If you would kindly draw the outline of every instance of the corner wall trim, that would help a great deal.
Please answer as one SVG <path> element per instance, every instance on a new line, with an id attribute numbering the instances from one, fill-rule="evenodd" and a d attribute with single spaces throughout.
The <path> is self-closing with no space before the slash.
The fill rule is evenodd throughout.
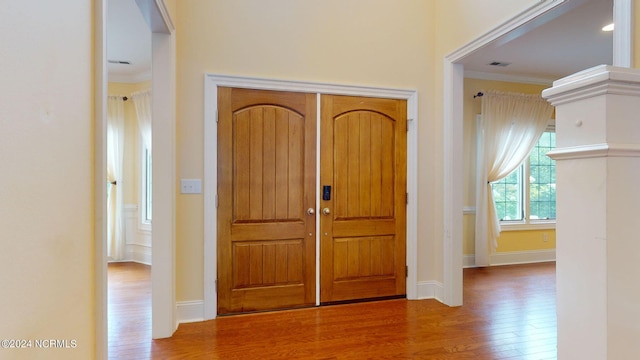
<path id="1" fill-rule="evenodd" d="M 442 297 L 443 299 L 443 283 L 436 281 L 422 281 L 418 283 L 418 295 L 417 299 L 421 300 L 426 299 L 434 299 L 443 302 Z"/>

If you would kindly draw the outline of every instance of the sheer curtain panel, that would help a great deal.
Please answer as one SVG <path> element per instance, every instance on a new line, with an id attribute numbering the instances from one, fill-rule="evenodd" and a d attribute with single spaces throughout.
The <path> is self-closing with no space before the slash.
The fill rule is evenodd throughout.
<path id="1" fill-rule="evenodd" d="M 107 219 L 108 253 L 109 259 L 114 261 L 123 260 L 125 256 L 124 231 L 122 212 L 123 206 L 122 175 L 123 171 L 124 127 L 124 102 L 122 96 L 108 96 L 107 123 L 107 174 L 108 180 Z"/>
<path id="2" fill-rule="evenodd" d="M 539 95 L 535 95 L 486 91 L 482 99 L 482 115 L 478 124 L 477 151 L 475 258 L 476 266 L 490 266 L 490 256 L 497 246 L 497 239 L 501 230 L 495 207 L 490 183 L 504 178 L 517 168 L 527 157 L 544 131 L 553 112 L 553 107 Z"/>
<path id="3" fill-rule="evenodd" d="M 151 152 L 151 131 L 152 127 L 151 104 L 151 90 L 144 90 L 132 93 L 132 97 L 134 104 L 140 132 L 144 146 Z"/>

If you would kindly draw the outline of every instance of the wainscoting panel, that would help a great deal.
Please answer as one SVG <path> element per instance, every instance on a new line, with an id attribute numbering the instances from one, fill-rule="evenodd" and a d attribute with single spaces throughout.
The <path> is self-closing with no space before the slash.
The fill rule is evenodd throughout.
<path id="1" fill-rule="evenodd" d="M 125 226 L 125 244 L 126 248 L 124 261 L 131 261 L 151 265 L 151 243 L 151 233 L 149 230 L 143 229 L 139 223 L 139 217 L 138 206 L 135 204 L 125 204 L 123 210 L 123 214 Z"/>

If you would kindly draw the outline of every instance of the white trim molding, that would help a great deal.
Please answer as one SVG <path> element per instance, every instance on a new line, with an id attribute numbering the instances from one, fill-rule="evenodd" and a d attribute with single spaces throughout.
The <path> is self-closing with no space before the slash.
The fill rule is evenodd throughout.
<path id="1" fill-rule="evenodd" d="M 547 156 L 555 160 L 579 159 L 608 157 L 640 157 L 640 145 L 636 144 L 626 144 L 605 143 L 601 144 L 596 144 L 557 148 L 547 153 Z"/>
<path id="2" fill-rule="evenodd" d="M 465 70 L 464 74 L 465 78 L 469 78 L 494 81 L 511 82 L 529 84 L 539 85 L 546 86 L 551 86 L 556 79 L 531 77 L 497 73 L 482 72 Z"/>
<path id="3" fill-rule="evenodd" d="M 178 324 L 183 323 L 197 322 L 205 320 L 204 317 L 204 301 L 200 300 L 194 301 L 182 301 L 176 303 L 176 316 Z"/>
<path id="4" fill-rule="evenodd" d="M 216 244 L 217 224 L 216 192 L 217 186 L 217 90 L 219 86 L 265 90 L 287 91 L 324 94 L 362 96 L 384 98 L 403 99 L 407 100 L 407 117 L 412 120 L 407 122 L 408 133 L 407 138 L 407 191 L 411 194 L 418 194 L 417 170 L 418 166 L 418 94 L 416 90 L 410 90 L 296 81 L 290 81 L 211 74 L 206 74 L 204 80 L 205 96 L 204 107 L 204 178 L 203 182 L 204 198 L 204 301 L 203 309 L 205 319 L 214 319 L 217 315 L 217 297 L 216 288 L 217 266 L 217 248 Z M 417 267 L 418 261 L 417 250 L 418 206 L 417 201 L 409 201 L 407 208 L 406 263 L 409 269 L 406 281 L 407 299 L 418 299 Z"/>
<path id="5" fill-rule="evenodd" d="M 137 83 L 152 80 L 151 69 L 147 69 L 135 74 L 113 74 L 109 75 L 109 82 L 130 83 Z"/>
<path id="6" fill-rule="evenodd" d="M 493 253 L 490 257 L 490 262 L 491 266 L 498 266 L 509 265 L 524 264 L 544 262 L 551 262 L 556 260 L 556 249 L 550 249 L 548 250 L 536 250 L 512 252 L 503 252 Z M 471 254 L 464 255 L 464 268 L 472 268 L 476 267 L 475 262 L 475 255 Z"/>
<path id="7" fill-rule="evenodd" d="M 107 66 L 107 0 L 96 0 L 93 5 L 94 19 L 94 65 L 94 135 L 93 139 L 94 147 L 94 169 L 93 173 L 94 199 L 94 231 L 95 243 L 93 255 L 94 259 L 94 292 L 95 334 L 95 348 L 94 357 L 99 360 L 108 358 L 108 276 L 107 245 L 108 241 L 107 232 L 107 195 L 105 190 L 107 186 L 107 153 L 106 145 L 107 133 L 106 129 L 108 85 Z"/>
<path id="8" fill-rule="evenodd" d="M 533 250 L 529 251 L 507 252 L 502 252 L 491 254 L 491 266 L 523 264 L 556 261 L 556 249 L 551 249 L 549 250 Z"/>
<path id="9" fill-rule="evenodd" d="M 150 11 L 160 12 L 161 16 L 151 17 L 152 65 L 152 90 L 154 98 L 152 104 L 152 149 L 153 167 L 152 171 L 153 181 L 152 195 L 153 199 L 152 210 L 153 217 L 152 228 L 153 241 L 151 274 L 152 290 L 152 339 L 171 337 L 176 329 L 176 182 L 176 34 L 164 4 L 164 0 L 136 0 L 142 9 L 141 2 L 148 4 Z"/>
<path id="10" fill-rule="evenodd" d="M 463 215 L 475 215 L 476 213 L 476 206 L 464 206 L 463 209 Z"/>
<path id="11" fill-rule="evenodd" d="M 526 32 L 527 28 L 536 26 L 536 22 L 532 21 L 554 9 L 568 0 L 543 0 L 533 5 L 511 19 L 477 38 L 473 41 L 463 46 L 446 56 L 446 60 L 452 63 L 456 63 L 462 60 L 476 51 L 492 43 L 501 39 L 513 31 L 517 30 Z"/>
<path id="12" fill-rule="evenodd" d="M 422 281 L 418 283 L 418 290 L 417 299 L 423 300 L 424 299 L 435 299 L 443 303 L 443 283 L 436 281 Z"/>
<path id="13" fill-rule="evenodd" d="M 607 65 L 599 65 L 558 80 L 554 82 L 553 87 L 543 90 L 542 97 L 546 98 L 552 105 L 556 106 L 575 101 L 587 99 L 592 97 L 610 94 L 632 96 L 636 97 L 640 96 L 640 86 L 637 85 L 640 81 L 640 73 L 635 69 L 624 68 Z"/>
<path id="14" fill-rule="evenodd" d="M 629 30 L 633 29 L 634 23 L 634 0 L 614 0 L 613 16 L 615 25 L 613 37 L 613 65 L 616 66 L 629 68 L 633 66 L 632 61 L 634 48 L 634 32 Z"/>
<path id="15" fill-rule="evenodd" d="M 135 0 L 145 20 L 153 33 L 171 34 L 176 30 L 170 17 L 164 0 Z"/>
<path id="16" fill-rule="evenodd" d="M 475 255 L 473 254 L 465 254 L 463 257 L 463 267 L 466 268 L 471 268 L 476 267 L 475 264 Z"/>

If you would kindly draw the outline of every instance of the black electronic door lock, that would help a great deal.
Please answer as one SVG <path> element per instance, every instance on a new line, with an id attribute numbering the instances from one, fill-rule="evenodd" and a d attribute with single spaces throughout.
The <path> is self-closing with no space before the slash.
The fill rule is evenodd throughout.
<path id="1" fill-rule="evenodd" d="M 322 198 L 324 201 L 328 201 L 331 200 L 331 186 L 327 185 L 324 185 L 322 191 Z"/>

